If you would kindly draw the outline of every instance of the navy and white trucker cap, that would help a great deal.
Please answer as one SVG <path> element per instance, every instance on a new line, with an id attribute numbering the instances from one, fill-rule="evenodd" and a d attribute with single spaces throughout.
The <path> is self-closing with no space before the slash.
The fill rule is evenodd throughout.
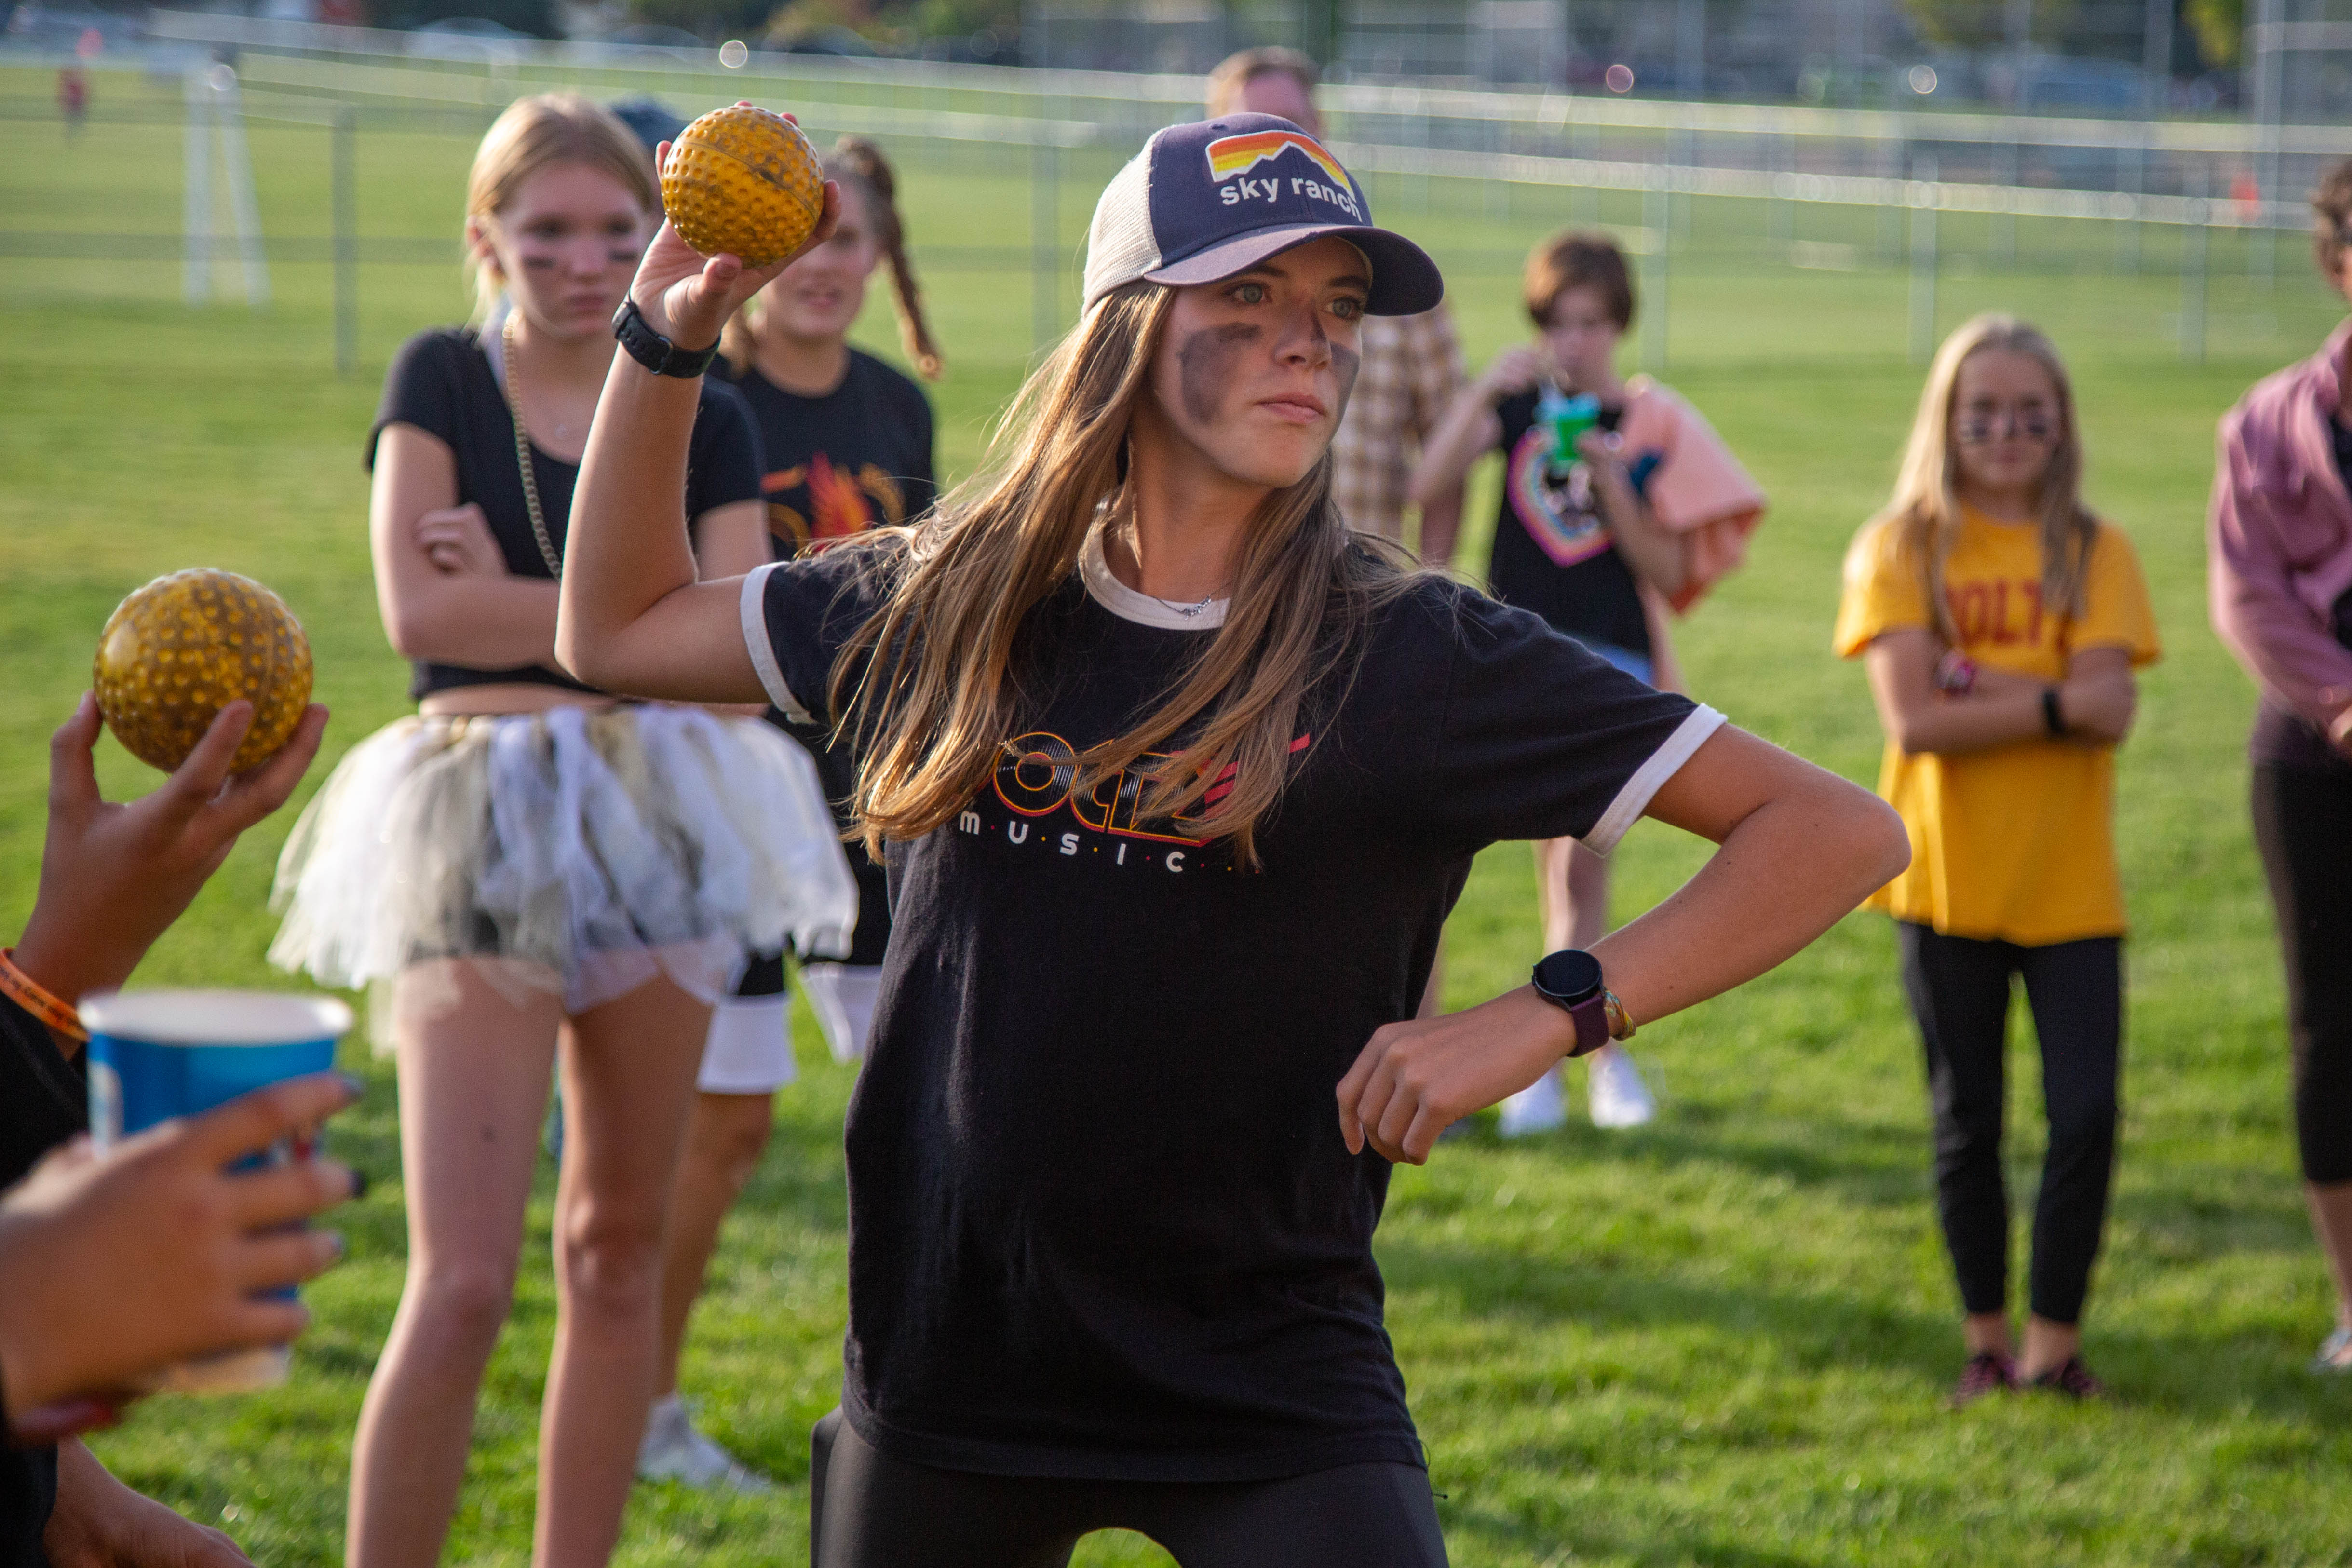
<path id="1" fill-rule="evenodd" d="M 1371 226 L 1368 202 L 1355 180 L 1319 142 L 1288 120 L 1266 114 L 1242 113 L 1160 130 L 1106 187 L 1091 220 L 1083 300 L 1088 308 L 1110 290 L 1139 279 L 1177 286 L 1211 282 L 1234 275 L 1277 253 L 1327 235 L 1346 238 L 1364 255 L 1373 271 L 1367 310 L 1379 315 L 1410 315 L 1433 308 L 1443 300 L 1444 284 L 1436 265 L 1420 247 L 1398 234 Z"/>

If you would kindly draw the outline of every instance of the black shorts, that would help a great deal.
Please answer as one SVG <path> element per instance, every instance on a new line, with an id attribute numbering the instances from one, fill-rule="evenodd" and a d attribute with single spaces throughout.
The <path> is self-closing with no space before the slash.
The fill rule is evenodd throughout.
<path id="1" fill-rule="evenodd" d="M 811 1560 L 815 1568 L 1064 1568 L 1080 1537 L 1103 1529 L 1135 1531 L 1159 1542 L 1185 1568 L 1444 1568 L 1447 1561 L 1426 1470 L 1397 1462 L 1360 1463 L 1286 1479 L 1243 1482 L 1112 1481 L 1000 1476 L 921 1466 L 892 1458 L 868 1446 L 836 1409 L 817 1424 L 812 1458 Z"/>

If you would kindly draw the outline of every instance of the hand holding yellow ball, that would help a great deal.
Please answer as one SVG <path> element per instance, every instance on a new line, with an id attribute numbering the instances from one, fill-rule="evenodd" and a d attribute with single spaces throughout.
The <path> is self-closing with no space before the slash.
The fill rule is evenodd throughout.
<path id="1" fill-rule="evenodd" d="M 167 773 L 178 769 L 224 707 L 242 698 L 254 703 L 254 720 L 231 764 L 240 773 L 278 752 L 301 721 L 312 688 L 311 653 L 300 625 L 276 594 L 252 579 L 216 570 L 194 569 L 158 578 L 126 597 L 106 623 L 95 661 L 93 679 L 99 708 L 108 726 L 132 754 Z"/>
<path id="2" fill-rule="evenodd" d="M 747 103 L 740 103 L 704 114 L 686 127 L 672 144 L 661 177 L 664 205 L 672 227 L 696 250 L 707 256 L 732 254 L 749 268 L 766 267 L 796 250 L 812 234 L 822 214 L 824 176 L 820 162 L 803 132 L 790 119 Z"/>

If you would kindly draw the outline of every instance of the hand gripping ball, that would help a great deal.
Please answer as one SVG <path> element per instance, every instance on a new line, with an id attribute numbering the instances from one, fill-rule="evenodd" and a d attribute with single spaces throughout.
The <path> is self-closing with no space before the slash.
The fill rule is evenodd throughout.
<path id="1" fill-rule="evenodd" d="M 688 125 L 672 144 L 662 176 L 663 199 L 669 222 L 688 245 L 703 255 L 733 254 L 750 268 L 769 265 L 800 247 L 822 216 L 824 175 L 814 150 L 796 125 L 781 115 L 743 103 L 708 112 Z"/>
<path id="2" fill-rule="evenodd" d="M 158 578 L 127 596 L 106 622 L 95 660 L 94 685 L 100 713 L 120 742 L 137 757 L 166 772 L 175 770 L 196 746 L 221 709 L 238 698 L 253 701 L 256 716 L 231 764 L 239 773 L 274 755 L 299 724 L 312 689 L 312 657 L 301 626 L 277 595 L 254 580 L 223 571 L 194 568 Z"/>

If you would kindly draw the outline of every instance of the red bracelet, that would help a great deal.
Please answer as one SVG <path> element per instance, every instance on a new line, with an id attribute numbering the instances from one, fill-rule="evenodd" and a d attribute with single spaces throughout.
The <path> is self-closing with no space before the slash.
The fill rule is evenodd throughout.
<path id="1" fill-rule="evenodd" d="M 0 994 L 5 994 L 49 1028 L 75 1041 L 86 1043 L 89 1037 L 88 1030 L 81 1025 L 76 1010 L 26 975 L 13 961 L 13 949 L 0 949 Z"/>

